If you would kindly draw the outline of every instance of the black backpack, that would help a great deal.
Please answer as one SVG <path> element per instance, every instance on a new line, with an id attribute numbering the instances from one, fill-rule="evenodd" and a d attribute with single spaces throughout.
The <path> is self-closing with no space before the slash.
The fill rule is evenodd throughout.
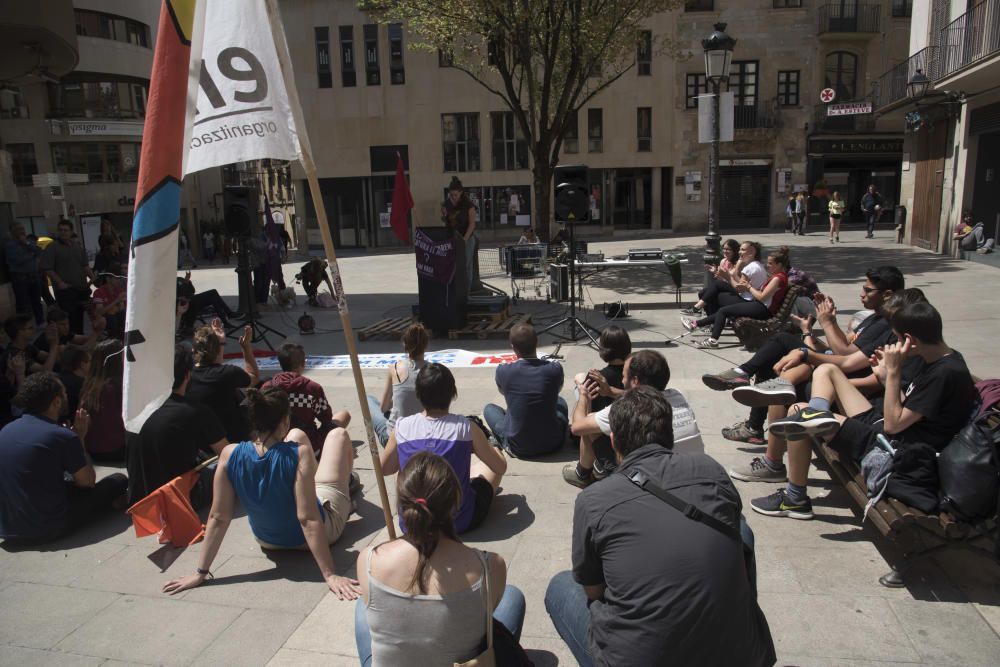
<path id="1" fill-rule="evenodd" d="M 938 459 L 938 469 L 940 481 L 940 509 L 953 515 L 960 520 L 973 522 L 991 517 L 997 513 L 1000 496 L 1000 456 L 997 451 L 1000 446 L 1000 410 L 993 409 L 984 412 L 967 424 L 941 452 Z"/>

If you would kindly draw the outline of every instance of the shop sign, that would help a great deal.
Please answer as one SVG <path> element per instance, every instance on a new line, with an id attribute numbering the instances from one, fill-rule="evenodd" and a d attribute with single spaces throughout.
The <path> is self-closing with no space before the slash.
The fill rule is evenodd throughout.
<path id="1" fill-rule="evenodd" d="M 871 102 L 851 102 L 853 103 L 833 104 L 828 105 L 827 110 L 827 116 L 840 116 L 866 114 L 872 113 L 872 106 Z"/>
<path id="2" fill-rule="evenodd" d="M 875 139 L 819 139 L 810 141 L 809 148 L 809 153 L 814 154 L 869 154 L 902 153 L 903 139 Z"/>
<path id="3" fill-rule="evenodd" d="M 75 136 L 141 136 L 143 131 L 143 123 L 139 121 L 91 121 L 62 121 L 68 135 Z"/>
<path id="4" fill-rule="evenodd" d="M 135 198 L 124 195 L 117 200 L 117 204 L 122 207 L 134 208 L 135 202 Z"/>
<path id="5" fill-rule="evenodd" d="M 725 167 L 761 166 L 769 166 L 772 160 L 766 159 L 730 159 L 728 160 L 720 160 L 720 166 Z"/>

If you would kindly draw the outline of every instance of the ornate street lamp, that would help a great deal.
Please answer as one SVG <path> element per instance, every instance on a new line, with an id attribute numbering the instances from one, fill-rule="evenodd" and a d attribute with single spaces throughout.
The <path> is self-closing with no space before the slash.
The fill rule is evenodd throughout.
<path id="1" fill-rule="evenodd" d="M 706 78 L 712 87 L 712 138 L 710 146 L 708 197 L 708 231 L 706 239 L 705 263 L 717 265 L 721 258 L 721 238 L 718 232 L 718 216 L 721 199 L 721 189 L 719 183 L 720 139 L 720 85 L 722 81 L 728 80 L 732 53 L 737 41 L 725 33 L 726 23 L 716 23 L 712 34 L 702 41 L 704 52 Z"/>
<path id="2" fill-rule="evenodd" d="M 922 69 L 917 69 L 914 75 L 912 76 L 907 84 L 908 94 L 909 98 L 915 102 L 921 100 L 926 94 L 931 83 L 929 78 L 923 73 Z"/>

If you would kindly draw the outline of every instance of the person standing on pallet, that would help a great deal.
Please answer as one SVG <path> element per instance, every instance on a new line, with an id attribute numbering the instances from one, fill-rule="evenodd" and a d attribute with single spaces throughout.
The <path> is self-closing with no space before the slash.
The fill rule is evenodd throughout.
<path id="1" fill-rule="evenodd" d="M 466 270 L 469 290 L 471 292 L 475 286 L 475 279 L 478 272 L 478 262 L 477 258 L 478 244 L 478 238 L 475 233 L 476 225 L 476 208 L 469 197 L 464 193 L 463 185 L 458 177 L 452 177 L 448 189 L 448 195 L 442 205 L 442 220 L 447 228 L 460 236 L 465 245 Z"/>

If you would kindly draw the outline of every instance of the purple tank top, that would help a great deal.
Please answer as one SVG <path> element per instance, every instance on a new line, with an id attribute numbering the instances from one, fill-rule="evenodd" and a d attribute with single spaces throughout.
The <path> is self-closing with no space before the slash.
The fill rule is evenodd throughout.
<path id="1" fill-rule="evenodd" d="M 395 430 L 400 470 L 405 466 L 410 457 L 423 450 L 441 456 L 450 464 L 457 474 L 462 492 L 462 502 L 455 519 L 456 532 L 463 532 L 472 520 L 475 499 L 470 484 L 470 472 L 472 449 L 472 437 L 471 424 L 465 416 L 450 414 L 440 418 L 429 418 L 420 413 L 396 421 Z"/>

